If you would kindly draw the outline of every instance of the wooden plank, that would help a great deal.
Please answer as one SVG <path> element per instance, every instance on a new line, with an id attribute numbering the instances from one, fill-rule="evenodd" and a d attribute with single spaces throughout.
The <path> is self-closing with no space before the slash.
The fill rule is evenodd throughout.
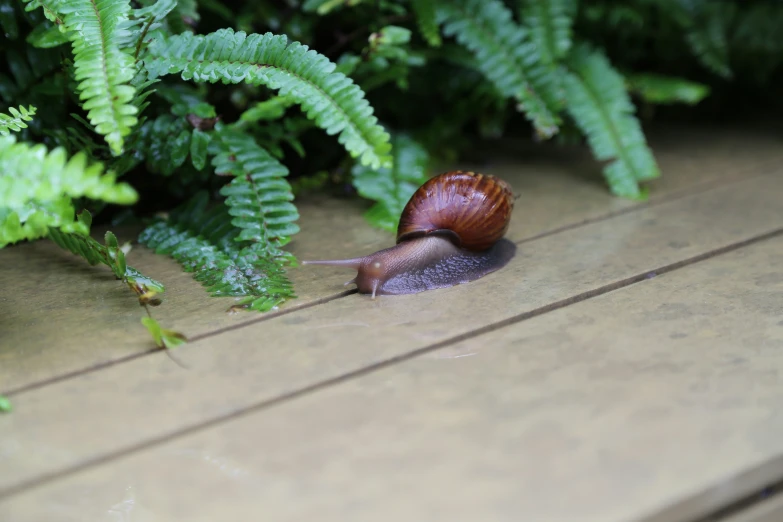
<path id="1" fill-rule="evenodd" d="M 483 328 L 497 326 L 561 303 L 640 278 L 651 272 L 783 228 L 783 177 L 780 169 L 765 176 L 702 193 L 523 244 L 514 260 L 503 270 L 467 285 L 409 296 L 383 297 L 371 302 L 368 296 L 355 295 L 307 310 L 203 339 L 177 352 L 188 369 L 182 369 L 161 353 L 138 359 L 15 396 L 15 413 L 0 418 L 0 432 L 7 448 L 1 465 L 15 473 L 0 475 L 0 488 L 6 492 L 50 475 L 207 423 L 215 422 L 257 405 L 431 346 L 449 342 Z"/>
<path id="2" fill-rule="evenodd" d="M 0 250 L 0 287 L 8 289 L 0 300 L 0 393 L 12 393 L 89 369 L 122 361 L 155 349 L 140 322 L 143 313 L 130 293 L 102 267 L 90 267 L 46 241 Z M 508 236 L 516 240 L 533 237 L 638 207 L 639 203 L 613 198 L 604 188 L 599 169 L 584 149 L 537 147 L 476 167 L 507 178 L 520 195 Z M 757 174 L 760 168 L 783 155 L 780 147 L 773 147 L 768 138 L 747 133 L 697 133 L 672 130 L 655 138 L 662 143 L 656 149 L 664 176 L 652 185 L 652 204 L 734 178 Z M 128 257 L 130 263 L 144 273 L 165 283 L 168 289 L 164 304 L 153 312 L 164 325 L 196 338 L 251 322 L 268 319 L 276 314 L 226 314 L 232 300 L 208 298 L 202 287 L 170 259 L 155 254 L 137 245 Z M 362 218 L 363 206 L 360 202 L 308 197 L 301 202 L 301 232 L 290 245 L 292 253 L 304 259 L 361 255 L 393 244 L 393 236 L 369 227 Z M 295 270 L 291 273 L 299 298 L 280 306 L 283 311 L 294 310 L 342 295 L 345 271 L 324 268 L 316 271 Z"/>
<path id="3" fill-rule="evenodd" d="M 309 520 L 350 522 L 415 520 L 577 522 L 690 522 L 783 475 L 783 386 L 779 383 L 783 365 L 783 236 L 779 236 L 462 342 L 454 348 L 473 357 L 447 358 L 419 357 L 340 383 L 312 394 L 171 440 L 27 491 L 0 503 L 0 518 L 21 522 L 94 515 L 125 499 L 132 515 L 194 522 L 230 519 Z M 161 386 L 154 406 L 170 403 L 172 394 Z M 214 377 L 202 383 L 213 395 L 220 392 Z M 159 423 L 158 414 L 137 417 L 140 423 Z M 318 351 L 334 354 L 337 350 L 327 342 Z M 20 403 L 20 410 L 38 407 L 36 403 Z M 746 522 L 779 518 L 740 518 Z M 291 353 L 292 362 L 304 356 Z"/>
<path id="4" fill-rule="evenodd" d="M 778 493 L 768 498 L 760 501 L 745 509 L 742 509 L 735 513 L 726 517 L 707 520 L 706 522 L 780 522 L 783 518 L 783 494 Z"/>

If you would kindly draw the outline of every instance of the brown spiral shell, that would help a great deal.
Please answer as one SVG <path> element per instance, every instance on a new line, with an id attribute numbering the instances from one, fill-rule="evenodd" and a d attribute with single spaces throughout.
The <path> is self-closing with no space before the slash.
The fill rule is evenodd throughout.
<path id="1" fill-rule="evenodd" d="M 413 195 L 402 212 L 397 233 L 397 243 L 417 237 L 433 234 L 447 236 L 459 246 L 473 250 L 483 250 L 490 247 L 503 237 L 508 228 L 514 203 L 513 193 L 506 182 L 494 176 L 462 171 L 450 171 L 432 178 L 423 184 Z"/>

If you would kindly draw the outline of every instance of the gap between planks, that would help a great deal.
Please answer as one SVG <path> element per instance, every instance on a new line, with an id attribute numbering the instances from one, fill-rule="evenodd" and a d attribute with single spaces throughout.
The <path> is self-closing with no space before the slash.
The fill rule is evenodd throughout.
<path id="1" fill-rule="evenodd" d="M 767 175 L 767 169 L 778 165 L 780 160 L 773 160 L 744 169 L 733 175 L 717 180 L 706 181 L 638 204 L 558 227 L 514 241 L 515 245 L 519 245 L 572 230 L 664 204 L 718 188 Z M 331 294 L 304 304 L 292 306 L 286 309 L 270 312 L 243 322 L 199 334 L 189 338 L 190 343 L 219 335 L 229 331 L 237 330 L 279 317 L 325 304 L 357 293 L 356 288 Z M 160 352 L 159 347 L 104 362 L 99 364 L 7 390 L 0 390 L 0 394 L 12 398 L 26 392 L 35 390 L 87 374 L 128 362 Z M 554 303 L 542 313 L 553 310 L 552 306 L 559 303 Z M 457 341 L 449 340 L 442 342 L 448 344 Z M 475 331 L 485 333 L 485 328 Z M 446 346 L 440 343 L 438 347 Z"/>
<path id="2" fill-rule="evenodd" d="M 701 254 L 634 275 L 517 315 L 421 348 L 383 360 L 333 378 L 323 380 L 296 390 L 187 427 L 182 428 L 108 454 L 91 459 L 77 465 L 64 468 L 13 486 L 4 490 L 0 490 L 0 501 L 16 494 L 48 484 L 72 474 L 96 467 L 149 448 L 163 444 L 174 439 L 193 434 L 228 421 L 277 406 L 307 395 L 335 386 L 347 381 L 371 374 L 394 365 L 426 354 L 455 343 L 480 336 L 499 329 L 627 287 L 730 252 L 736 251 L 751 245 L 783 236 L 783 226 L 744 240 L 705 252 Z M 706 519 L 692 522 L 710 522 Z"/>

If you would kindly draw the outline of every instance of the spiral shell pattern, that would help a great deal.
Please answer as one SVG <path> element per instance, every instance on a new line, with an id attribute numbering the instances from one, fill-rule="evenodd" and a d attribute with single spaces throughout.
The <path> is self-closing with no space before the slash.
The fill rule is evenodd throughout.
<path id="1" fill-rule="evenodd" d="M 397 233 L 397 243 L 413 238 L 433 234 L 439 234 L 450 238 L 459 246 L 472 250 L 484 250 L 490 247 L 503 237 L 508 228 L 514 203 L 514 198 L 510 186 L 504 181 L 496 177 L 479 173 L 460 171 L 451 171 L 432 178 L 423 184 L 413 195 L 402 212 Z"/>

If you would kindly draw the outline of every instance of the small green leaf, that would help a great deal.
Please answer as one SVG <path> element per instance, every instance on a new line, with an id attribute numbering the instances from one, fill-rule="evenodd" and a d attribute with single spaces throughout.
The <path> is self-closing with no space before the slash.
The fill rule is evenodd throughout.
<path id="1" fill-rule="evenodd" d="M 13 408 L 11 403 L 9 399 L 1 395 L 0 396 L 0 412 L 5 412 L 3 413 L 11 412 Z"/>
<path id="2" fill-rule="evenodd" d="M 646 101 L 651 103 L 662 104 L 685 103 L 691 105 L 696 104 L 710 94 L 710 87 L 706 85 L 680 78 L 649 73 L 650 74 L 641 73 L 637 74 L 629 74 L 625 76 L 627 86 L 629 90 L 638 94 Z"/>
<path id="3" fill-rule="evenodd" d="M 274 120 L 282 117 L 287 109 L 295 103 L 292 99 L 284 96 L 276 96 L 269 99 L 257 103 L 252 107 L 247 110 L 240 116 L 240 120 L 244 122 L 252 122 Z"/>
<path id="4" fill-rule="evenodd" d="M 399 26 L 389 25 L 380 30 L 377 37 L 377 43 L 383 45 L 400 45 L 408 43 L 410 40 L 411 34 L 411 30 Z"/>
<path id="5" fill-rule="evenodd" d="M 208 148 L 211 138 L 209 134 L 198 129 L 193 129 L 190 145 L 191 160 L 194 167 L 199 171 L 203 170 L 207 162 Z"/>
<path id="6" fill-rule="evenodd" d="M 27 43 L 38 48 L 54 48 L 69 42 L 67 32 L 61 30 L 61 26 L 55 25 L 47 26 L 43 24 L 39 24 L 26 38 Z"/>
<path id="7" fill-rule="evenodd" d="M 184 344 L 187 342 L 187 338 L 181 333 L 171 330 L 162 328 L 158 322 L 151 317 L 143 317 L 141 321 L 151 334 L 157 347 L 162 348 L 171 349 Z"/>

